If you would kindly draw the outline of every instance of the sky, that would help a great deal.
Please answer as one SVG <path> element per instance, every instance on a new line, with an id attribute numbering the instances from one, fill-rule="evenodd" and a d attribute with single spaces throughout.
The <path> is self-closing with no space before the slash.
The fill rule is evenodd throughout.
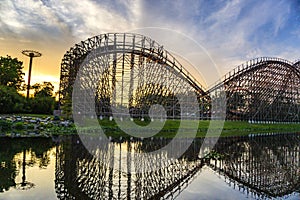
<path id="1" fill-rule="evenodd" d="M 152 37 L 166 48 L 170 47 L 172 51 L 183 53 L 187 46 L 184 41 L 176 37 L 179 32 L 182 37 L 187 37 L 199 46 L 188 50 L 192 53 L 202 49 L 213 61 L 222 75 L 248 60 L 258 57 L 278 57 L 292 61 L 300 59 L 300 1 L 296 0 L 198 0 L 154 0 L 150 1 L 134 0 L 83 0 L 79 1 L 67 0 L 0 0 L 0 56 L 10 55 L 24 62 L 25 79 L 27 79 L 29 57 L 22 55 L 21 51 L 25 49 L 32 49 L 42 53 L 42 57 L 33 59 L 32 83 L 46 81 L 53 82 L 57 91 L 59 82 L 61 60 L 66 51 L 81 41 L 99 34 L 117 32 L 141 32 L 148 36 Z M 191 63 L 201 73 L 202 77 L 206 77 L 209 71 L 203 61 L 195 59 Z M 171 32 L 177 32 L 170 37 L 166 33 Z M 212 76 L 210 82 L 217 77 Z M 152 31 L 158 29 L 166 31 Z M 174 51 L 172 45 L 176 46 Z"/>

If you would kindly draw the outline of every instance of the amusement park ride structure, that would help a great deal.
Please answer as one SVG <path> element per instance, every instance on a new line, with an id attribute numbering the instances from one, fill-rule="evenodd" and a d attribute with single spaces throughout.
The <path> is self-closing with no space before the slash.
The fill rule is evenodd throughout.
<path id="1" fill-rule="evenodd" d="M 173 56 L 160 45 L 146 36 L 130 33 L 111 33 L 95 36 L 75 45 L 63 57 L 61 65 L 60 88 L 59 98 L 61 104 L 72 97 L 73 86 L 78 72 L 90 53 L 97 51 L 97 62 L 103 64 L 97 82 L 93 81 L 97 88 L 95 95 L 95 110 L 98 117 L 112 117 L 112 107 L 118 107 L 129 110 L 129 117 L 143 119 L 149 115 L 149 109 L 152 104 L 159 104 L 163 106 L 169 119 L 181 118 L 183 114 L 187 118 L 211 119 L 212 113 L 212 101 L 217 101 L 225 91 L 226 99 L 226 120 L 243 120 L 253 122 L 275 123 L 280 122 L 300 122 L 300 94 L 299 87 L 300 79 L 299 62 L 292 63 L 284 59 L 264 57 L 253 59 L 239 66 L 227 74 L 213 86 L 206 90 Z M 199 113 L 188 112 L 180 114 L 180 105 L 177 95 L 188 96 L 192 93 L 196 94 L 199 105 Z M 87 86 L 91 81 L 87 77 Z M 189 104 L 188 99 L 185 103 Z"/>

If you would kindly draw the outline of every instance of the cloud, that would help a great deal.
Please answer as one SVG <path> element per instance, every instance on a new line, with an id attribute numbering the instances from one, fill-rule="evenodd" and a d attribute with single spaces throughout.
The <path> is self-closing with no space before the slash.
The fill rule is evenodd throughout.
<path id="1" fill-rule="evenodd" d="M 41 1 L 27 0 L 28 1 L 16 0 L 13 1 L 5 0 L 2 3 L 3 6 L 0 7 L 0 13 L 3 13 L 0 18 L 3 36 L 8 38 L 15 37 L 16 39 L 25 40 L 37 41 L 46 37 L 54 38 L 60 36 L 64 32 L 64 28 L 62 24 L 60 24 L 56 16 L 52 12 L 50 8 L 45 7 Z"/>
<path id="2" fill-rule="evenodd" d="M 289 14 L 288 5 L 276 4 L 272 1 L 259 1 L 250 3 L 247 1 L 227 1 L 223 8 L 213 13 L 208 17 L 207 21 L 211 21 L 210 25 L 206 27 L 207 33 L 207 37 L 214 41 L 212 44 L 220 49 L 239 55 L 244 54 L 248 51 L 252 52 L 254 47 L 260 47 L 260 38 L 263 40 L 266 36 L 271 38 L 279 31 L 279 27 L 283 25 L 285 16 Z"/>
<path id="3" fill-rule="evenodd" d="M 204 33 L 204 41 L 208 41 L 207 46 L 213 54 L 218 56 L 220 60 L 218 64 L 227 66 L 225 72 L 233 68 L 232 64 L 238 62 L 236 61 L 244 62 L 249 59 L 257 57 L 275 55 L 275 51 L 271 51 L 267 48 L 272 44 L 275 50 L 282 49 L 283 46 L 288 44 L 281 44 L 278 40 L 277 36 L 282 27 L 287 26 L 287 17 L 290 13 L 290 5 L 287 3 L 279 2 L 275 3 L 272 1 L 253 1 L 249 3 L 249 1 L 227 1 L 223 7 L 212 13 L 206 20 L 207 27 L 205 26 L 206 33 Z"/>
<path id="4" fill-rule="evenodd" d="M 284 55 L 288 59 L 294 58 L 296 50 L 295 43 L 300 42 L 299 29 L 295 24 L 290 29 L 293 11 L 298 16 L 299 7 L 295 10 L 292 2 L 286 1 L 259 0 L 251 1 L 244 0 L 216 1 L 212 0 L 208 2 L 204 0 L 194 1 L 167 0 L 153 1 L 127 0 L 84 0 L 80 1 L 66 0 L 2 0 L 0 8 L 0 30 L 1 38 L 11 41 L 15 40 L 22 43 L 37 44 L 42 48 L 48 48 L 57 45 L 66 51 L 72 45 L 95 35 L 107 32 L 122 32 L 144 27 L 157 27 L 166 28 L 183 33 L 192 38 L 206 49 L 211 56 L 225 73 L 236 65 L 254 57 Z M 179 44 L 178 39 L 149 32 L 147 34 L 153 35 L 160 44 Z M 188 49 L 181 45 L 184 50 L 194 54 L 197 49 Z M 296 40 L 290 42 L 287 38 L 291 36 Z M 281 53 L 280 49 L 286 49 L 286 53 Z"/>
<path id="5" fill-rule="evenodd" d="M 123 1 L 119 3 L 119 7 L 109 7 L 107 2 L 99 3 L 95 1 L 91 0 L 82 1 L 62 0 L 37 1 L 33 0 L 21 1 L 23 0 L 4 0 L 0 9 L 0 13 L 5 13 L 5 15 L 1 15 L 0 19 L 1 31 L 5 37 L 9 37 L 12 33 L 16 38 L 24 38 L 32 40 L 64 38 L 71 37 L 79 39 L 83 39 L 105 32 L 109 32 L 128 29 L 132 26 L 137 12 L 132 10 L 129 6 L 134 5 L 138 8 L 138 2 L 132 1 Z"/>
<path id="6" fill-rule="evenodd" d="M 53 12 L 57 15 L 61 22 L 65 24 L 68 28 L 69 32 L 71 33 L 73 37 L 78 38 L 84 38 L 88 36 L 93 35 L 97 32 L 101 32 L 109 30 L 118 25 L 115 20 L 112 20 L 112 18 L 119 18 L 121 24 L 122 22 L 122 18 L 118 16 L 108 10 L 102 9 L 99 5 L 92 1 L 72 1 L 68 0 L 60 1 L 56 1 L 54 0 L 51 5 Z"/>
<path id="7" fill-rule="evenodd" d="M 272 0 L 260 1 L 233 0 L 231 1 L 210 1 L 209 3 L 205 1 L 186 1 L 143 1 L 142 6 L 142 15 L 138 22 L 138 26 L 168 28 L 185 34 L 192 38 L 205 48 L 220 67 L 223 72 L 227 72 L 235 66 L 244 62 L 249 59 L 262 56 L 273 56 L 278 55 L 277 51 L 290 44 L 282 43 L 280 37 L 285 30 L 290 25 L 289 18 L 291 11 L 291 3 L 286 1 L 277 1 L 275 4 Z M 163 39 L 171 40 L 172 38 L 163 36 L 159 39 L 163 45 Z M 173 37 L 173 42 L 175 45 L 177 41 Z M 268 47 L 273 44 L 273 50 Z"/>

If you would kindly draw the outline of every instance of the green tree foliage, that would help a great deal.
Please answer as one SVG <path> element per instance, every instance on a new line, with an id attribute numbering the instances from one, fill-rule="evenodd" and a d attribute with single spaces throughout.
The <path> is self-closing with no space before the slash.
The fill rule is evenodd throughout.
<path id="1" fill-rule="evenodd" d="M 10 56 L 4 57 L 0 56 L 0 85 L 8 86 L 14 88 L 18 90 L 20 89 L 23 82 L 24 82 L 23 77 L 24 73 L 22 71 L 23 67 L 23 63 L 16 58 L 11 58 Z"/>
<path id="2" fill-rule="evenodd" d="M 25 111 L 25 106 L 26 102 L 24 97 L 19 94 L 15 88 L 6 86 L 0 85 L 0 114 L 13 113 L 21 113 Z"/>
<path id="3" fill-rule="evenodd" d="M 42 84 L 38 83 L 35 84 L 31 87 L 35 90 L 34 94 L 34 98 L 30 99 L 30 104 L 31 112 L 37 114 L 52 114 L 54 109 L 55 103 L 55 98 L 51 96 L 53 96 L 53 94 L 54 86 L 49 82 L 43 82 Z"/>
<path id="4" fill-rule="evenodd" d="M 37 83 L 32 86 L 32 87 L 35 91 L 34 94 L 34 98 L 30 100 L 30 105 L 31 111 L 32 113 L 41 114 L 52 114 L 55 104 L 55 98 L 51 96 L 53 96 L 53 94 L 54 86 L 49 82 L 44 82 L 41 84 Z"/>
<path id="5" fill-rule="evenodd" d="M 39 96 L 41 97 L 36 97 L 32 99 L 30 99 L 30 104 L 31 112 L 37 114 L 52 114 L 54 109 L 55 104 L 55 100 L 54 97 L 48 96 Z"/>
<path id="6" fill-rule="evenodd" d="M 53 95 L 54 86 L 53 86 L 51 82 L 44 82 L 41 84 L 37 83 L 32 86 L 33 89 L 35 90 L 34 95 L 36 97 L 52 97 Z"/>
<path id="7" fill-rule="evenodd" d="M 3 132 L 11 130 L 12 122 L 11 122 L 7 120 L 0 120 L 0 133 Z"/>
<path id="8" fill-rule="evenodd" d="M 4 57 L 0 56 L 0 114 L 17 113 L 25 113 L 48 114 L 52 114 L 55 104 L 55 99 L 53 96 L 54 86 L 49 82 L 37 83 L 31 87 L 35 90 L 34 94 L 34 98 L 27 99 L 23 96 L 18 93 L 18 90 L 26 89 L 26 85 L 22 83 L 24 82 L 23 77 L 24 73 L 22 71 L 23 67 L 22 65 L 23 63 L 16 58 L 11 58 L 10 56 Z"/>

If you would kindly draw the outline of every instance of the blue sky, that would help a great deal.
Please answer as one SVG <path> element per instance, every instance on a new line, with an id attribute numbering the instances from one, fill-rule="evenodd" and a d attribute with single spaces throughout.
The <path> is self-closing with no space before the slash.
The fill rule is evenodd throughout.
<path id="1" fill-rule="evenodd" d="M 45 76 L 57 83 L 59 79 L 59 65 L 64 53 L 76 43 L 98 34 L 109 32 L 123 32 L 145 27 L 157 27 L 177 31 L 191 38 L 199 44 L 204 47 L 223 73 L 252 58 L 266 56 L 279 57 L 293 61 L 300 58 L 300 1 L 294 0 L 217 0 L 202 0 L 198 1 L 190 0 L 181 1 L 177 0 L 152 1 L 124 0 L 83 0 L 79 1 L 69 0 L 2 0 L 0 6 L 0 56 L 8 54 L 23 60 L 26 68 L 27 59 L 20 54 L 21 49 L 35 49 L 44 53 L 36 64 L 41 66 L 36 73 L 45 80 Z M 176 44 L 176 38 L 168 38 L 173 41 L 164 42 L 169 39 L 155 34 L 154 38 L 163 44 L 170 42 Z M 197 66 L 202 64 L 193 63 Z"/>

